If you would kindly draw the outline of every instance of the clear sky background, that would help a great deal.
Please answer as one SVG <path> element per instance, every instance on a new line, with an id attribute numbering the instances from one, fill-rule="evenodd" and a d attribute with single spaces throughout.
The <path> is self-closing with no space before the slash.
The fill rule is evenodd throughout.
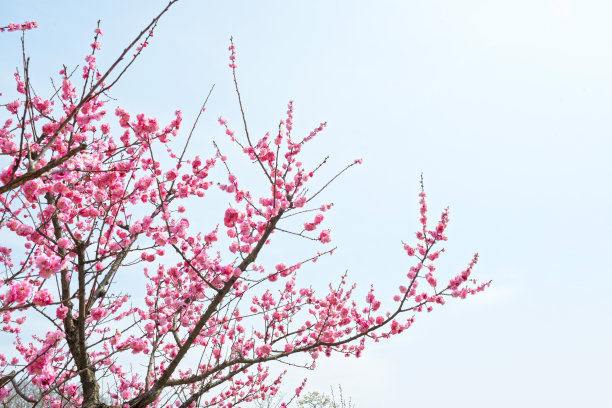
<path id="1" fill-rule="evenodd" d="M 331 155 L 330 172 L 361 156 L 365 162 L 328 190 L 324 199 L 337 204 L 327 220 L 340 251 L 308 270 L 313 283 L 333 281 L 347 269 L 364 294 L 373 282 L 382 293 L 391 293 L 410 265 L 400 241 L 412 239 L 418 226 L 418 179 L 423 171 L 433 216 L 449 205 L 452 211 L 447 251 L 438 268 L 447 277 L 463 269 L 474 251 L 482 256 L 475 275 L 494 284 L 486 293 L 463 301 L 453 301 L 430 314 L 417 316 L 417 323 L 404 335 L 368 347 L 363 359 L 321 359 L 315 372 L 293 371 L 285 382 L 288 393 L 307 375 L 310 390 L 326 391 L 338 383 L 360 408 L 427 406 L 432 407 L 541 407 L 612 406 L 609 394 L 612 360 L 611 297 L 612 273 L 611 248 L 612 104 L 612 5 L 605 1 L 578 0 L 350 1 L 211 1 L 181 0 L 160 23 L 153 41 L 113 93 L 123 108 L 167 120 L 179 108 L 190 122 L 212 84 L 217 84 L 193 151 L 204 156 L 212 155 L 211 140 L 224 138 L 215 118 L 223 114 L 238 131 L 240 122 L 227 59 L 228 36 L 234 36 L 238 52 L 239 78 L 251 130 L 258 135 L 275 128 L 290 99 L 295 100 L 296 131 L 305 134 L 325 119 L 329 128 L 309 149 L 311 160 Z M 0 2 L 0 23 L 38 20 L 40 28 L 26 34 L 36 89 L 44 89 L 62 65 L 82 64 L 98 18 L 105 33 L 99 66 L 107 65 L 167 2 L 163 1 L 25 1 Z M 12 75 L 20 60 L 18 35 L 0 34 L 0 92 L 13 86 Z"/>

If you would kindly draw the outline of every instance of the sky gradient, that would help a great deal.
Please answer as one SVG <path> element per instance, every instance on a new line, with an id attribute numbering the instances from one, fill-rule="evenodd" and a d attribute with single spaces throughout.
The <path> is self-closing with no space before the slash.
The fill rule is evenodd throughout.
<path id="1" fill-rule="evenodd" d="M 239 112 L 227 63 L 229 36 L 234 36 L 241 89 L 250 128 L 258 135 L 274 130 L 290 99 L 295 100 L 295 132 L 306 134 L 323 120 L 328 127 L 306 153 L 313 162 L 330 154 L 330 173 L 359 157 L 365 161 L 326 192 L 325 200 L 336 203 L 328 219 L 339 252 L 309 269 L 308 279 L 321 286 L 347 271 L 364 294 L 372 282 L 381 293 L 390 293 L 410 265 L 400 242 L 412 240 L 417 229 L 419 178 L 423 172 L 432 218 L 450 205 L 449 241 L 438 269 L 443 276 L 453 276 L 464 268 L 475 251 L 482 257 L 474 273 L 482 280 L 494 280 L 488 292 L 417 317 L 415 325 L 403 335 L 368 347 L 362 359 L 321 359 L 315 372 L 293 371 L 285 382 L 288 394 L 307 375 L 310 390 L 326 391 L 339 383 L 359 408 L 427 406 L 432 407 L 567 407 L 612 405 L 608 391 L 612 361 L 611 297 L 607 293 L 612 281 L 611 243 L 612 152 L 612 34 L 610 2 L 585 0 L 475 1 L 244 1 L 208 2 L 181 0 L 161 21 L 152 42 L 112 94 L 131 113 L 143 112 L 168 123 L 175 109 L 182 109 L 189 124 L 212 84 L 216 85 L 192 153 L 204 156 L 212 154 L 211 140 L 225 136 L 215 119 L 222 114 L 236 130 L 240 129 Z M 98 18 L 105 33 L 98 65 L 105 67 L 167 1 L 23 1 L 0 5 L 0 24 L 36 20 L 40 27 L 25 36 L 36 90 L 45 89 L 64 63 L 72 66 L 83 63 Z M 12 75 L 21 58 L 18 35 L 0 34 L 0 91 L 13 86 Z"/>

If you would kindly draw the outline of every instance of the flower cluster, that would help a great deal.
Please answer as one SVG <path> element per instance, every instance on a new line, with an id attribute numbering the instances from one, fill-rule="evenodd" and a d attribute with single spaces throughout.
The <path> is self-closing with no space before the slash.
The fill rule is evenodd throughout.
<path id="1" fill-rule="evenodd" d="M 38 26 L 37 22 L 31 21 L 33 22 L 27 21 L 21 24 L 11 23 L 4 27 L 0 27 L 0 32 L 4 32 L 5 30 L 9 32 L 16 31 L 25 31 L 33 29 L 38 28 Z"/>

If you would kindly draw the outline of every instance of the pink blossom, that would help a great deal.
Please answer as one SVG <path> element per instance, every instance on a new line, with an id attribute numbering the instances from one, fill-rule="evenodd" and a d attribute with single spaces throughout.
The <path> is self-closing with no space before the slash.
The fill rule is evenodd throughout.
<path id="1" fill-rule="evenodd" d="M 43 114 L 48 115 L 52 113 L 52 108 L 53 102 L 48 100 L 44 100 L 38 96 L 37 96 L 32 99 L 32 102 L 34 106 L 39 112 Z"/>
<path id="2" fill-rule="evenodd" d="M 41 306 L 46 306 L 52 303 L 53 301 L 53 296 L 49 293 L 47 289 L 44 289 L 39 291 L 34 295 L 33 299 L 33 303 L 38 306 L 43 307 Z"/>
<path id="3" fill-rule="evenodd" d="M 97 321 L 101 319 L 107 315 L 108 311 L 100 307 L 95 307 L 97 308 L 93 308 L 90 313 L 92 318 Z"/>
<path id="4" fill-rule="evenodd" d="M 39 269 L 39 274 L 42 278 L 46 279 L 50 278 L 53 274 L 59 270 L 61 266 L 61 259 L 57 256 L 53 254 L 49 255 L 42 254 L 36 257 L 35 261 L 36 265 Z"/>
<path id="5" fill-rule="evenodd" d="M 63 82 L 62 83 L 62 96 L 61 94 L 62 99 L 67 101 L 71 99 L 76 97 L 76 89 L 73 87 L 71 82 L 68 78 L 64 78 Z"/>
<path id="6" fill-rule="evenodd" d="M 18 304 L 23 304 L 30 295 L 32 291 L 32 286 L 29 282 L 25 281 L 21 281 L 14 284 L 10 286 L 9 292 L 7 296 L 7 300 L 9 303 L 14 302 Z"/>
<path id="7" fill-rule="evenodd" d="M 316 224 L 314 223 L 305 223 L 304 225 L 304 229 L 307 231 L 312 231 L 316 229 Z"/>
<path id="8" fill-rule="evenodd" d="M 168 171 L 165 176 L 167 180 L 171 181 L 176 179 L 176 178 L 178 174 L 176 170 L 174 169 L 172 169 Z"/>
<path id="9" fill-rule="evenodd" d="M 436 287 L 437 285 L 437 281 L 433 276 L 431 273 L 429 273 L 425 275 L 428 282 L 432 287 Z"/>
<path id="10" fill-rule="evenodd" d="M 304 206 L 307 200 L 308 199 L 304 196 L 300 196 L 294 201 L 294 205 L 296 208 L 300 208 Z"/>
<path id="11" fill-rule="evenodd" d="M 144 354 L 148 354 L 149 350 L 148 348 L 148 344 L 145 340 L 141 339 L 133 339 L 130 343 L 130 347 L 132 350 L 132 354 L 137 354 L 143 352 Z"/>
<path id="12" fill-rule="evenodd" d="M 323 243 L 327 243 L 331 242 L 330 231 L 331 230 L 324 230 L 320 233 L 319 240 L 319 241 Z"/>
<path id="13" fill-rule="evenodd" d="M 405 246 L 404 244 L 404 248 L 409 256 L 414 256 L 415 254 L 415 249 L 410 246 L 406 244 Z"/>
<path id="14" fill-rule="evenodd" d="M 6 27 L 7 31 L 11 32 L 14 31 L 24 31 L 33 29 L 38 27 L 38 26 L 37 22 L 31 21 L 33 22 L 27 21 L 25 23 L 19 24 L 11 23 Z M 0 28 L 0 32 L 3 32 L 5 29 L 5 27 L 1 27 L 3 28 Z"/>
<path id="15" fill-rule="evenodd" d="M 266 357 L 270 354 L 272 347 L 269 345 L 266 344 L 256 348 L 255 351 L 256 355 L 260 358 Z"/>
<path id="16" fill-rule="evenodd" d="M 16 100 L 12 102 L 7 104 L 6 107 L 9 112 L 13 114 L 17 114 L 18 110 L 18 108 L 22 105 L 21 100 Z"/>
<path id="17" fill-rule="evenodd" d="M 66 306 L 62 305 L 60 305 L 56 310 L 56 316 L 57 318 L 62 320 L 66 317 L 68 313 L 68 309 Z"/>
<path id="18" fill-rule="evenodd" d="M 224 223 L 225 226 L 229 228 L 233 228 L 235 226 L 236 222 L 239 218 L 239 214 L 238 211 L 232 208 L 228 208 L 225 212 Z"/>

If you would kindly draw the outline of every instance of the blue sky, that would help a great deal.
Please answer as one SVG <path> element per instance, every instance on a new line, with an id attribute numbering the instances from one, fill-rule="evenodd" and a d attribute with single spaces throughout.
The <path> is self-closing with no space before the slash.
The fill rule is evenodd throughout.
<path id="1" fill-rule="evenodd" d="M 329 126 L 307 153 L 312 160 L 331 154 L 331 171 L 360 156 L 365 162 L 332 187 L 324 198 L 337 204 L 328 218 L 339 252 L 308 271 L 314 283 L 334 280 L 347 269 L 364 293 L 372 282 L 381 292 L 393 290 L 409 263 L 401 248 L 401 240 L 410 240 L 418 226 L 418 179 L 423 171 L 432 215 L 449 204 L 451 213 L 447 251 L 438 269 L 449 276 L 464 268 L 474 251 L 481 254 L 476 276 L 494 283 L 487 293 L 423 315 L 407 334 L 383 343 L 371 344 L 361 360 L 321 359 L 317 371 L 291 373 L 286 386 L 291 390 L 307 375 L 310 390 L 324 391 L 338 383 L 360 408 L 403 406 L 456 407 L 607 406 L 612 355 L 611 300 L 607 293 L 612 282 L 610 253 L 611 205 L 612 29 L 608 21 L 612 7 L 608 2 L 583 0 L 479 1 L 245 1 L 209 2 L 181 0 L 160 23 L 153 42 L 112 94 L 125 109 L 169 120 L 175 109 L 182 109 L 187 120 L 193 117 L 212 84 L 217 84 L 193 152 L 205 156 L 211 153 L 210 140 L 224 138 L 214 119 L 222 114 L 239 130 L 239 114 L 227 62 L 228 37 L 234 36 L 238 52 L 239 79 L 251 130 L 258 134 L 274 129 L 289 100 L 294 99 L 296 131 L 307 132 L 324 120 Z M 165 1 L 24 1 L 2 4 L 0 22 L 39 21 L 39 29 L 26 35 L 36 89 L 48 89 L 48 77 L 56 74 L 62 64 L 81 64 L 98 18 L 104 31 L 100 65 L 110 62 L 163 5 Z M 12 87 L 12 74 L 20 60 L 18 36 L 1 34 L 0 88 Z"/>

